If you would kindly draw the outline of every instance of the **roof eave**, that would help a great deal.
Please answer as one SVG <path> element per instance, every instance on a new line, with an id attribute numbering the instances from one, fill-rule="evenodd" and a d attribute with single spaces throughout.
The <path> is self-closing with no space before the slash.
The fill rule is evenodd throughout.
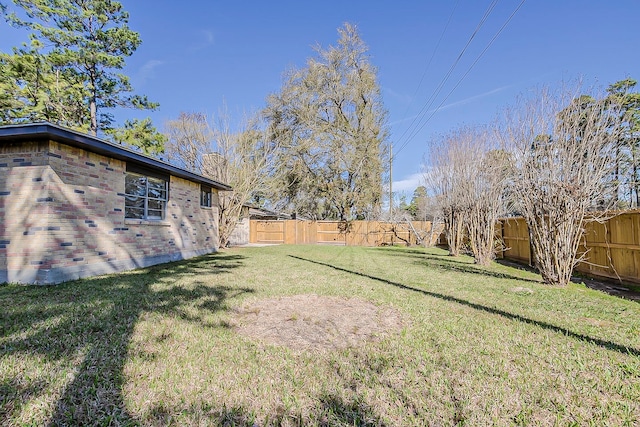
<path id="1" fill-rule="evenodd" d="M 37 123 L 0 126 L 0 141 L 10 139 L 18 140 L 33 139 L 49 139 L 99 154 L 125 161 L 132 162 L 144 167 L 161 170 L 178 177 L 209 186 L 222 191 L 233 191 L 231 186 L 194 173 L 115 144 L 101 139 L 49 123 Z"/>

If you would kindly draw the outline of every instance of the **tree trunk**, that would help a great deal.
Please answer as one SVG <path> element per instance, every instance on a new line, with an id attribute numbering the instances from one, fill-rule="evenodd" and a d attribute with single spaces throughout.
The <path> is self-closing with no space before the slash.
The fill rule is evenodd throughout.
<path id="1" fill-rule="evenodd" d="M 98 127 L 97 120 L 97 106 L 95 97 L 92 97 L 90 103 L 90 111 L 91 129 L 90 127 L 91 133 L 95 136 L 97 136 Z"/>
<path id="2" fill-rule="evenodd" d="M 449 213 L 445 217 L 445 231 L 449 248 L 449 255 L 456 257 L 460 255 L 462 247 L 463 233 L 463 221 L 461 213 L 455 209 L 451 209 Z"/>
<path id="3" fill-rule="evenodd" d="M 636 164 L 635 158 L 633 161 L 633 191 L 635 191 L 636 195 L 635 206 L 632 207 L 637 208 L 640 204 L 640 194 L 638 194 L 638 167 Z"/>

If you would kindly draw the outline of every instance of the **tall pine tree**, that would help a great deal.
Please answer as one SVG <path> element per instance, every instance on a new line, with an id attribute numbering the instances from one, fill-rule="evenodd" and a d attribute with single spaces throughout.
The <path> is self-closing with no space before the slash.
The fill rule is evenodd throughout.
<path id="1" fill-rule="evenodd" d="M 614 108 L 621 116 L 622 126 L 620 135 L 616 147 L 616 178 L 619 190 L 622 189 L 622 195 L 630 207 L 636 208 L 640 207 L 640 94 L 636 89 L 637 81 L 628 77 L 612 84 L 607 89 L 608 95 L 606 102 Z M 621 196 L 616 193 L 616 197 Z"/>
<path id="2" fill-rule="evenodd" d="M 7 124 L 21 122 L 47 121 L 84 131 L 88 131 L 88 123 L 83 123 L 85 114 L 83 102 L 85 92 L 81 83 L 68 79 L 63 70 L 51 63 L 47 55 L 40 53 L 40 43 L 33 39 L 31 46 L 12 49 L 14 54 L 0 53 L 0 124 Z"/>
<path id="3" fill-rule="evenodd" d="M 11 12 L 6 15 L 7 20 L 15 26 L 27 28 L 33 31 L 31 35 L 32 45 L 39 47 L 46 46 L 47 50 L 14 50 L 14 56 L 4 55 L 0 67 L 4 77 L 16 67 L 10 64 L 15 61 L 41 63 L 43 72 L 34 78 L 16 83 L 5 82 L 9 89 L 25 89 L 32 93 L 39 93 L 36 101 L 23 97 L 26 101 L 21 105 L 22 111 L 13 115 L 23 119 L 43 119 L 89 131 L 95 135 L 102 133 L 119 135 L 114 130 L 112 108 L 119 107 L 142 109 L 156 109 L 158 104 L 149 101 L 146 96 L 135 95 L 128 77 L 120 72 L 124 67 L 126 58 L 132 55 L 141 43 L 140 35 L 128 27 L 129 14 L 124 11 L 120 2 L 109 0 L 12 0 L 25 13 Z M 151 132 L 150 138 L 162 143 L 162 138 L 157 138 L 157 131 L 146 121 L 128 123 L 128 129 L 137 128 Z M 149 148 L 145 146 L 137 147 L 146 152 L 162 152 L 162 145 Z M 76 111 L 75 105 L 82 105 L 82 115 L 72 114 L 68 110 Z"/>

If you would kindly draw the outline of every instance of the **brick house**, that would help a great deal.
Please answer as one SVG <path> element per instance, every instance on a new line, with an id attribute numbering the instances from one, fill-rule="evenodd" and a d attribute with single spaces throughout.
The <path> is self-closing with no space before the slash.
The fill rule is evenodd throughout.
<path id="1" fill-rule="evenodd" d="M 100 139 L 47 123 L 0 126 L 0 282 L 39 283 L 52 283 L 168 262 L 213 252 L 218 249 L 218 191 L 232 189 L 226 185 Z"/>

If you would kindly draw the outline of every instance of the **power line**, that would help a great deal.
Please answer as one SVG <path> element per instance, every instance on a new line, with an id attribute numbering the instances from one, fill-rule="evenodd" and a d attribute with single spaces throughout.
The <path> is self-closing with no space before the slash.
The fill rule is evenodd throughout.
<path id="1" fill-rule="evenodd" d="M 437 52 L 451 21 L 454 14 L 456 10 L 460 0 L 457 0 L 452 10 L 446 23 L 444 28 L 428 61 L 424 71 L 420 79 L 415 91 L 407 108 L 403 115 L 407 114 L 411 105 L 413 101 L 417 95 L 420 89 L 428 71 Z"/>
<path id="2" fill-rule="evenodd" d="M 418 119 L 419 117 L 418 126 L 422 119 L 439 94 L 468 48 L 475 37 L 488 18 L 491 13 L 497 4 L 499 0 L 493 0 L 488 7 L 478 24 L 454 62 L 449 69 L 432 94 L 427 100 L 417 115 L 413 119 L 409 126 L 405 130 L 398 140 L 399 141 L 403 139 L 406 134 L 410 131 Z"/>
<path id="3" fill-rule="evenodd" d="M 451 90 L 447 94 L 436 108 L 431 113 L 428 118 L 415 129 L 413 130 L 411 134 L 396 152 L 396 155 L 404 149 L 412 140 L 426 125 L 451 95 L 459 86 L 466 77 L 481 58 L 491 46 L 506 27 L 525 2 L 527 0 L 522 0 L 520 3 L 492 38 L 487 45 L 478 56 Z"/>
<path id="4" fill-rule="evenodd" d="M 416 98 L 420 88 L 436 54 L 450 24 L 459 3 L 459 0 L 457 0 L 442 31 L 434 49 L 427 63 L 427 64 L 409 104 L 408 104 L 404 114 L 405 116 L 408 112 L 410 107 L 414 99 Z M 392 188 L 393 174 L 393 145 L 392 142 L 389 146 L 389 215 L 392 216 L 393 206 L 393 192 Z"/>

